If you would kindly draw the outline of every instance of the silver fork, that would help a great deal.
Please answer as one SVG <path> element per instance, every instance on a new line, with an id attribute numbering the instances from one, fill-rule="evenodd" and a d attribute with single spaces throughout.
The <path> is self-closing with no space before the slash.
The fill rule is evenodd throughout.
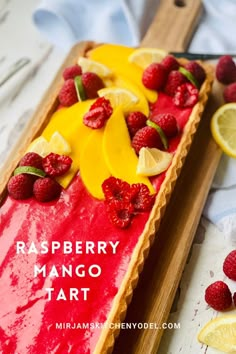
<path id="1" fill-rule="evenodd" d="M 9 67 L 5 73 L 0 76 L 0 87 L 2 86 L 13 76 L 20 70 L 25 66 L 30 63 L 31 60 L 27 57 L 24 57 L 18 60 Z"/>

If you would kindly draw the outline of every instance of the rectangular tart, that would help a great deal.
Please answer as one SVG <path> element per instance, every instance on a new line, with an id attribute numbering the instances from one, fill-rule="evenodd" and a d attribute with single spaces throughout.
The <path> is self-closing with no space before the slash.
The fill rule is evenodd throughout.
<path id="1" fill-rule="evenodd" d="M 119 103 L 112 104 L 113 111 L 101 128 L 93 129 L 84 125 L 84 117 L 96 100 L 80 102 L 58 109 L 58 94 L 63 84 L 61 70 L 49 98 L 45 97 L 40 110 L 32 122 L 31 129 L 27 131 L 22 139 L 22 145 L 15 154 L 15 159 L 10 162 L 1 181 L 0 234 L 0 293 L 2 301 L 0 307 L 0 352 L 11 354 L 16 353 L 56 353 L 60 354 L 69 353 L 110 353 L 120 329 L 119 323 L 124 320 L 126 311 L 150 248 L 158 229 L 166 207 L 191 145 L 211 90 L 213 72 L 210 66 L 201 64 L 206 76 L 198 92 L 198 101 L 191 107 L 176 107 L 171 96 L 142 87 L 141 78 L 144 70 L 127 60 L 136 49 L 115 45 L 84 43 L 74 57 L 69 59 L 62 68 L 68 67 L 82 57 L 98 62 L 108 68 L 112 73 L 109 78 L 103 78 L 107 88 L 121 88 L 132 92 L 138 99 L 134 101 L 134 107 L 119 107 Z M 67 154 L 73 161 L 70 170 L 60 177 L 54 176 L 63 189 L 57 199 L 44 202 L 36 200 L 36 194 L 18 201 L 8 194 L 10 177 L 14 172 L 29 173 L 25 170 L 15 170 L 25 152 L 33 151 L 40 136 L 48 143 L 55 132 L 63 137 L 68 146 Z M 124 123 L 130 111 L 142 111 L 151 119 L 153 112 L 175 115 L 179 129 L 175 137 L 168 139 L 168 146 L 161 148 L 172 154 L 172 161 L 165 170 L 156 176 L 134 176 L 132 168 L 139 160 L 129 137 L 128 127 Z M 148 210 L 139 210 L 141 199 L 132 204 L 133 189 L 146 185 L 149 191 L 148 197 L 152 203 Z M 116 225 L 121 209 L 119 198 L 123 199 L 121 219 L 126 217 L 123 212 L 129 210 L 131 216 L 128 224 Z M 102 181 L 109 181 L 114 177 L 112 188 L 105 191 Z M 50 175 L 52 168 L 44 163 L 41 171 Z M 47 153 L 42 153 L 44 160 L 54 149 L 51 144 Z M 126 190 L 114 191 L 117 184 Z M 47 178 L 43 175 L 36 175 L 35 180 Z M 76 86 L 78 96 L 81 100 L 80 88 Z M 182 59 L 179 64 L 183 66 L 188 62 Z"/>

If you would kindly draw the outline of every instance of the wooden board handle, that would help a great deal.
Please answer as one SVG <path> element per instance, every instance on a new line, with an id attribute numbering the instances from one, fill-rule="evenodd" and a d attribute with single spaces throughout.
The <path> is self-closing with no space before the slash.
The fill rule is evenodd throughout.
<path id="1" fill-rule="evenodd" d="M 202 5 L 201 0 L 161 0 L 161 2 L 156 15 L 141 43 L 141 46 L 152 47 L 157 47 L 165 49 L 169 51 L 173 50 L 178 51 L 182 51 L 186 50 L 202 12 Z"/>

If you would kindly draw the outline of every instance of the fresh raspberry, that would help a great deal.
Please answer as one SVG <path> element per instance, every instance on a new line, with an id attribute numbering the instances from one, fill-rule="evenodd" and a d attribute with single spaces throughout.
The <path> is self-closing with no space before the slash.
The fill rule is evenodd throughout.
<path id="1" fill-rule="evenodd" d="M 104 88 L 104 84 L 101 78 L 96 74 L 92 72 L 84 72 L 81 77 L 86 96 L 88 99 L 92 99 L 98 97 L 98 96 L 97 92 L 101 89 Z"/>
<path id="2" fill-rule="evenodd" d="M 183 84 L 177 88 L 176 92 L 173 98 L 173 101 L 176 106 L 181 108 L 192 107 L 198 102 L 199 96 L 198 90 L 193 84 L 189 83 L 185 83 Z"/>
<path id="3" fill-rule="evenodd" d="M 42 162 L 42 157 L 38 154 L 34 152 L 27 152 L 20 161 L 19 164 L 19 166 L 29 166 L 34 167 L 38 169 L 43 169 Z"/>
<path id="4" fill-rule="evenodd" d="M 174 70 L 170 72 L 167 78 L 167 80 L 164 89 L 165 93 L 170 96 L 174 96 L 175 93 L 178 87 L 184 83 L 187 82 L 187 78 L 181 73 L 178 70 Z"/>
<path id="5" fill-rule="evenodd" d="M 223 84 L 227 84 L 225 85 L 232 83 L 236 81 L 236 66 L 234 62 L 232 57 L 229 55 L 223 55 L 219 60 L 216 66 L 216 76 L 217 80 Z"/>
<path id="6" fill-rule="evenodd" d="M 236 250 L 234 250 L 228 254 L 224 261 L 223 266 L 223 270 L 226 276 L 231 279 L 235 281 L 236 281 Z"/>
<path id="7" fill-rule="evenodd" d="M 167 73 L 161 63 L 152 63 L 145 69 L 143 73 L 142 80 L 144 86 L 149 89 L 156 90 L 160 90 L 164 87 L 167 77 Z"/>
<path id="8" fill-rule="evenodd" d="M 205 291 L 205 301 L 214 309 L 218 311 L 223 311 L 228 309 L 232 304 L 232 295 L 227 285 L 222 281 L 217 281 L 209 285 Z"/>
<path id="9" fill-rule="evenodd" d="M 34 177 L 28 174 L 19 174 L 11 177 L 8 183 L 7 187 L 9 195 L 13 198 L 19 200 L 27 199 L 31 197 L 33 194 L 33 186 L 35 179 Z"/>
<path id="10" fill-rule="evenodd" d="M 83 117 L 83 123 L 87 126 L 93 129 L 98 129 L 103 127 L 107 119 L 107 117 L 105 109 L 102 107 L 98 107 L 88 111 Z"/>
<path id="11" fill-rule="evenodd" d="M 180 65 L 179 64 L 179 63 L 176 58 L 172 55 L 167 55 L 161 62 L 161 63 L 165 69 L 168 74 L 172 71 L 174 70 L 178 70 Z"/>
<path id="12" fill-rule="evenodd" d="M 109 217 L 111 221 L 116 227 L 121 228 L 127 228 L 130 224 L 132 219 L 133 213 L 133 207 L 131 203 L 124 201 L 120 201 L 114 200 L 108 204 L 107 205 L 107 209 Z"/>
<path id="13" fill-rule="evenodd" d="M 48 202 L 53 200 L 59 197 L 61 192 L 61 186 L 53 179 L 49 177 L 44 177 L 46 178 L 40 178 L 35 181 L 33 188 L 33 192 L 36 199 L 41 202 Z"/>
<path id="14" fill-rule="evenodd" d="M 74 82 L 73 78 L 65 81 L 59 93 L 58 97 L 61 105 L 68 107 L 78 102 L 78 99 Z"/>
<path id="15" fill-rule="evenodd" d="M 163 131 L 168 138 L 173 137 L 178 134 L 178 127 L 176 118 L 171 114 L 169 113 L 165 113 L 161 114 L 153 113 L 150 118 L 150 120 L 157 124 Z"/>
<path id="16" fill-rule="evenodd" d="M 133 184 L 131 185 L 130 194 L 130 199 L 131 203 L 134 207 L 135 212 L 136 211 L 150 211 L 152 207 L 155 200 L 155 195 L 150 195 L 149 189 L 148 188 L 145 184 L 139 183 L 137 184 Z"/>
<path id="17" fill-rule="evenodd" d="M 140 150 L 142 147 L 157 148 L 161 149 L 163 146 L 161 138 L 158 132 L 153 128 L 149 126 L 147 126 L 137 131 L 132 140 L 132 146 L 135 150 L 138 156 Z"/>
<path id="18" fill-rule="evenodd" d="M 66 68 L 65 68 L 62 75 L 63 75 L 64 80 L 73 79 L 77 76 L 81 75 L 82 74 L 82 70 L 80 66 L 77 64 L 74 65 Z"/>
<path id="19" fill-rule="evenodd" d="M 236 306 L 236 291 L 233 295 L 233 301 L 235 308 Z"/>
<path id="20" fill-rule="evenodd" d="M 129 198 L 130 186 L 127 182 L 120 179 L 112 176 L 105 180 L 102 185 L 102 189 L 105 197 L 105 200 L 110 203 L 110 202 L 114 201 L 114 200 L 119 202 L 122 201 L 129 201 Z"/>
<path id="21" fill-rule="evenodd" d="M 137 111 L 133 112 L 132 112 L 126 117 L 126 121 L 131 138 L 132 137 L 135 135 L 138 130 L 146 126 L 147 117 L 141 112 Z"/>
<path id="22" fill-rule="evenodd" d="M 205 71 L 201 65 L 198 62 L 194 61 L 189 61 L 185 66 L 186 69 L 194 76 L 198 83 L 200 88 L 206 77 L 206 75 Z"/>
<path id="23" fill-rule="evenodd" d="M 223 95 L 225 102 L 229 103 L 230 102 L 236 102 L 236 82 L 230 84 L 224 88 Z"/>
<path id="24" fill-rule="evenodd" d="M 50 153 L 50 154 L 43 158 L 43 168 L 47 175 L 54 177 L 60 176 L 66 173 L 70 168 L 72 163 L 72 159 L 68 156 L 55 154 L 56 153 Z"/>
<path id="25" fill-rule="evenodd" d="M 105 110 L 105 112 L 107 119 L 110 117 L 113 112 L 113 109 L 109 100 L 104 97 L 100 97 L 91 105 L 90 110 L 90 111 L 96 108 L 101 107 Z"/>

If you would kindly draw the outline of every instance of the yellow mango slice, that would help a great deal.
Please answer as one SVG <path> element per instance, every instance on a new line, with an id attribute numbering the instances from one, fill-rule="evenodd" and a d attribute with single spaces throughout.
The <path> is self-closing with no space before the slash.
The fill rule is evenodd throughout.
<path id="1" fill-rule="evenodd" d="M 120 45 L 105 44 L 95 48 L 88 53 L 90 59 L 100 62 L 108 67 L 109 67 L 118 77 L 119 73 L 137 85 L 143 94 L 144 94 L 148 101 L 152 103 L 156 101 L 157 97 L 157 92 L 147 89 L 142 83 L 142 76 L 143 70 L 135 64 L 129 62 L 128 57 L 133 53 L 135 49 Z"/>
<path id="2" fill-rule="evenodd" d="M 115 76 L 113 81 L 114 81 L 115 86 L 124 88 L 130 91 L 139 99 L 137 103 L 132 107 L 131 111 L 139 111 L 141 112 L 148 117 L 149 113 L 149 107 L 148 102 L 142 91 L 140 90 L 138 86 L 125 77 L 120 74 L 116 73 L 118 74 Z"/>
<path id="3" fill-rule="evenodd" d="M 136 183 L 143 183 L 147 185 L 151 193 L 155 192 L 153 187 L 150 181 L 147 177 L 140 176 L 136 173 L 138 161 L 138 158 L 133 148 L 132 148 L 129 134 L 124 115 L 123 116 L 122 110 L 118 107 L 114 112 L 107 122 L 105 128 L 104 132 L 103 145 L 103 153 L 105 161 L 110 172 L 114 177 L 119 178 L 131 184 Z"/>
<path id="4" fill-rule="evenodd" d="M 93 130 L 83 124 L 83 116 L 89 109 L 94 100 L 87 100 L 85 101 L 79 102 L 72 106 L 68 108 L 64 108 L 59 110 L 54 113 L 49 123 L 41 135 L 49 141 L 54 132 L 57 131 L 61 134 L 68 143 L 71 149 L 71 153 L 69 155 L 73 161 L 72 165 L 69 171 L 63 176 L 56 179 L 65 189 L 67 187 L 79 169 L 80 165 L 80 157 L 83 147 Z"/>
<path id="5" fill-rule="evenodd" d="M 104 195 L 102 189 L 102 184 L 104 180 L 108 178 L 111 174 L 106 165 L 102 149 L 103 136 L 104 132 L 104 128 L 100 129 L 93 130 L 90 136 L 81 152 L 80 167 L 80 172 L 81 178 L 86 188 L 90 193 L 94 197 L 98 199 L 104 199 Z"/>

